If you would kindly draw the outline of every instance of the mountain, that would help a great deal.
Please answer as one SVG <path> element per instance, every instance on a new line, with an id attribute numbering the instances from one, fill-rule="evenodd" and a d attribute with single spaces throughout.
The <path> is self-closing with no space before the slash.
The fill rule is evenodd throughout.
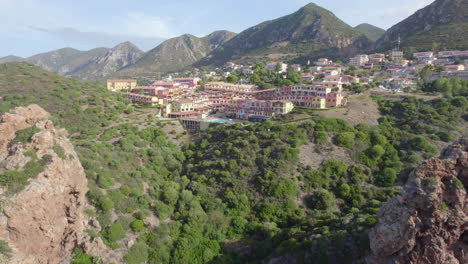
<path id="1" fill-rule="evenodd" d="M 158 72 L 162 73 L 183 70 L 206 56 L 212 51 L 236 35 L 237 34 L 227 31 L 217 31 L 201 38 L 188 34 L 167 40 L 148 52 L 139 60 L 133 65 L 127 67 L 115 74 L 117 76 L 126 76 L 130 77 L 135 75 L 144 76 L 154 76 L 154 74 Z"/>
<path id="2" fill-rule="evenodd" d="M 200 63 L 200 65 L 221 64 L 231 59 L 267 57 L 278 58 L 289 56 L 295 58 L 303 56 L 308 56 L 315 57 L 329 55 L 333 57 L 346 56 L 351 55 L 359 51 L 365 50 L 371 46 L 371 41 L 360 32 L 354 29 L 339 19 L 331 12 L 312 3 L 292 14 L 273 20 L 264 22 L 248 29 L 240 33 L 229 41 L 222 45 Z"/>
<path id="3" fill-rule="evenodd" d="M 394 47 L 399 35 L 401 38 L 401 46 L 413 50 L 428 50 L 437 48 L 442 49 L 468 49 L 468 36 L 467 32 L 468 24 L 468 0 L 436 0 L 431 4 L 419 10 L 411 16 L 392 27 L 378 40 L 377 45 L 378 49 L 383 50 Z"/>
<path id="4" fill-rule="evenodd" d="M 355 29 L 367 36 L 370 40 L 375 41 L 376 41 L 385 34 L 386 31 L 385 30 L 367 23 L 363 23 L 353 28 Z"/>
<path id="5" fill-rule="evenodd" d="M 109 50 L 106 48 L 100 48 L 94 49 L 87 51 L 81 51 L 71 48 L 65 48 L 61 49 L 48 52 L 35 55 L 26 59 L 27 61 L 36 65 L 48 71 L 56 73 L 65 76 L 73 72 L 78 68 L 92 60 L 96 58 L 104 55 Z"/>
<path id="6" fill-rule="evenodd" d="M 93 58 L 89 62 L 84 64 L 80 66 L 72 72 L 68 74 L 72 77 L 83 80 L 86 80 L 100 78 L 115 72 L 129 65 L 136 63 L 136 61 L 144 55 L 144 52 L 130 42 L 124 42 L 107 51 L 104 55 Z"/>
<path id="7" fill-rule="evenodd" d="M 24 59 L 24 58 L 16 56 L 11 55 L 9 56 L 8 56 L 0 58 L 0 63 L 16 62 L 23 61 Z"/>

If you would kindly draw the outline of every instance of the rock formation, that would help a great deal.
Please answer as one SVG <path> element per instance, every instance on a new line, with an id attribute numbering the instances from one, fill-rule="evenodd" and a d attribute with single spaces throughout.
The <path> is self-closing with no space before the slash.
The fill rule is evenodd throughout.
<path id="1" fill-rule="evenodd" d="M 426 264 L 431 263 L 468 263 L 468 198 L 467 194 L 468 182 L 468 145 L 466 141 L 462 144 L 449 147 L 441 158 L 433 158 L 422 163 L 410 177 L 401 194 L 386 203 L 380 210 L 378 214 L 379 223 L 372 229 L 369 235 L 372 254 L 368 259 L 369 264 L 404 263 Z"/>
<path id="2" fill-rule="evenodd" d="M 83 208 L 86 202 L 85 197 L 87 190 L 87 178 L 65 130 L 55 128 L 51 120 L 47 120 L 49 114 L 37 105 L 32 105 L 28 107 L 19 107 L 4 115 L 0 124 L 0 175 L 7 170 L 16 170 L 21 171 L 32 158 L 30 153 L 34 152 L 38 159 L 48 155 L 50 161 L 45 165 L 44 170 L 34 177 L 30 178 L 28 183 L 24 189 L 14 194 L 7 194 L 7 187 L 0 191 L 0 198 L 2 202 L 0 209 L 0 239 L 7 242 L 12 251 L 9 263 L 18 264 L 52 264 L 59 263 L 71 255 L 72 249 L 81 244 L 85 229 Z M 36 132 L 28 142 L 12 143 L 17 131 L 33 126 L 37 128 Z M 56 153 L 57 148 L 62 148 L 63 152 Z"/>

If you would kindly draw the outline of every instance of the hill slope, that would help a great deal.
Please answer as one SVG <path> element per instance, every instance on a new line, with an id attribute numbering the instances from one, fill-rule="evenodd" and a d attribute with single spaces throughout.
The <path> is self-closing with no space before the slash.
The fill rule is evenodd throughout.
<path id="1" fill-rule="evenodd" d="M 418 50 L 429 50 L 434 48 L 447 49 L 468 49 L 468 36 L 467 32 L 468 24 L 468 0 L 437 0 L 429 5 L 392 27 L 378 41 L 376 46 L 380 49 L 387 49 L 393 47 L 400 34 L 402 41 L 402 46 L 407 48 L 412 47 Z"/>
<path id="2" fill-rule="evenodd" d="M 206 56 L 213 50 L 233 37 L 235 33 L 224 31 L 217 31 L 207 36 L 202 38 L 187 34 L 165 41 L 154 49 L 148 52 L 139 60 L 133 65 L 129 66 L 116 74 L 114 76 L 124 76 L 131 77 L 136 75 L 141 76 L 154 76 L 154 74 L 158 72 L 162 73 L 182 70 Z"/>
<path id="3" fill-rule="evenodd" d="M 16 56 L 10 55 L 11 56 L 7 56 L 0 58 L 0 63 L 4 63 L 13 62 L 23 61 L 24 59 L 24 58 Z"/>
<path id="4" fill-rule="evenodd" d="M 385 30 L 367 23 L 363 23 L 355 27 L 355 29 L 364 34 L 371 40 L 374 41 L 376 41 L 385 34 L 386 31 Z"/>
<path id="5" fill-rule="evenodd" d="M 229 60 L 244 57 L 275 55 L 277 57 L 287 56 L 298 57 L 305 55 L 312 56 L 320 56 L 326 54 L 338 56 L 349 55 L 369 47 L 371 42 L 359 32 L 336 17 L 333 13 L 314 4 L 308 4 L 293 14 L 273 20 L 264 22 L 248 29 L 242 32 L 216 50 L 207 58 L 202 61 L 201 65 L 214 64 L 220 64 Z"/>
<path id="6" fill-rule="evenodd" d="M 87 51 L 81 51 L 71 48 L 65 48 L 61 49 L 48 52 L 35 55 L 26 59 L 27 61 L 36 65 L 48 71 L 56 73 L 60 75 L 65 76 L 73 72 L 78 68 L 92 60 L 96 58 L 104 55 L 109 50 L 106 48 L 99 48 Z"/>
<path id="7" fill-rule="evenodd" d="M 129 42 L 124 42 L 107 51 L 103 56 L 99 56 L 94 58 L 90 61 L 80 66 L 68 75 L 74 77 L 78 79 L 85 80 L 101 78 L 105 76 L 115 72 L 129 65 L 133 64 L 140 58 L 145 54 L 137 47 L 133 44 Z"/>

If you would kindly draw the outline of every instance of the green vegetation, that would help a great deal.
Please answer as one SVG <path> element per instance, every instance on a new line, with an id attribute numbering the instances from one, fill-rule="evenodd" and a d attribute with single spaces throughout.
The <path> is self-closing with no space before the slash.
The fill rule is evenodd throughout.
<path id="1" fill-rule="evenodd" d="M 257 85 L 262 89 L 269 89 L 274 87 L 291 85 L 301 83 L 302 81 L 300 73 L 294 71 L 293 69 L 289 68 L 286 74 L 286 78 L 283 78 L 284 73 L 277 73 L 280 71 L 270 70 L 266 70 L 264 63 L 259 63 L 255 66 L 254 73 L 251 77 L 251 82 Z"/>
<path id="2" fill-rule="evenodd" d="M 65 160 L 66 159 L 65 150 L 60 145 L 57 145 L 53 146 L 53 148 L 54 151 L 60 158 Z"/>
<path id="3" fill-rule="evenodd" d="M 14 170 L 8 170 L 0 173 L 0 186 L 7 187 L 7 193 L 12 194 L 16 193 L 24 189 L 24 188 L 28 183 L 28 179 L 35 177 L 42 172 L 48 164 L 52 161 L 52 157 L 49 155 L 45 155 L 39 160 L 36 158 L 32 158 L 24 167 L 22 171 Z"/>
<path id="4" fill-rule="evenodd" d="M 85 253 L 84 252 L 81 248 L 76 248 L 73 253 L 73 259 L 71 262 L 71 264 L 100 264 L 102 263 L 98 258 Z"/>
<path id="5" fill-rule="evenodd" d="M 4 255 L 7 259 L 11 257 L 12 251 L 7 242 L 2 240 L 0 240 L 0 256 Z"/>
<path id="6" fill-rule="evenodd" d="M 15 138 L 9 143 L 12 145 L 19 143 L 27 143 L 31 141 L 31 139 L 34 135 L 35 134 L 40 131 L 38 127 L 33 126 L 20 130 L 18 130 L 15 134 Z"/>

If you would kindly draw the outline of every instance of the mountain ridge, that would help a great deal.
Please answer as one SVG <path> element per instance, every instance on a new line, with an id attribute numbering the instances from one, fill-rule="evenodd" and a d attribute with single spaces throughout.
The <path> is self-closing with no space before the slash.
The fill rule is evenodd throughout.
<path id="1" fill-rule="evenodd" d="M 375 41 L 376 41 L 385 34 L 386 31 L 383 29 L 367 23 L 363 23 L 361 24 L 360 24 L 355 27 L 354 28 L 359 31 L 366 35 L 370 40 Z"/>

